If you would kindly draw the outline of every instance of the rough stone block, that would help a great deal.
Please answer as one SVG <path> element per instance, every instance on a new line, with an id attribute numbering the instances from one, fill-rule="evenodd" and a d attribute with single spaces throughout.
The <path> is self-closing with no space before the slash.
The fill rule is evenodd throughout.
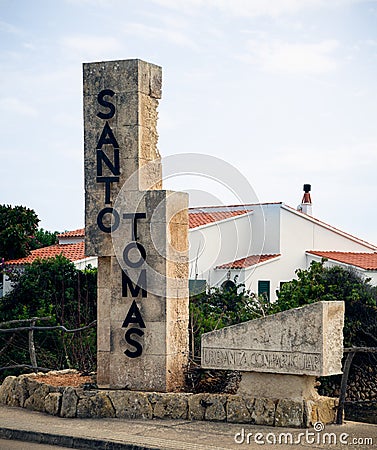
<path id="1" fill-rule="evenodd" d="M 326 376 L 341 373 L 341 363 L 343 351 L 343 340 L 344 302 L 337 301 L 319 302 L 258 319 L 231 326 L 202 335 L 202 367 L 209 368 L 301 375 Z"/>
<path id="2" fill-rule="evenodd" d="M 94 401 L 93 401 L 96 394 L 95 392 L 85 392 L 84 394 L 79 396 L 77 403 L 76 412 L 76 417 L 78 417 L 81 419 L 91 418 L 94 417 Z"/>
<path id="3" fill-rule="evenodd" d="M 276 407 L 275 418 L 275 426 L 288 427 L 304 427 L 304 406 L 303 401 L 294 400 L 288 399 L 280 399 Z"/>
<path id="4" fill-rule="evenodd" d="M 47 413 L 53 415 L 58 416 L 60 412 L 60 408 L 61 404 L 62 394 L 58 392 L 53 392 L 48 394 L 45 398 L 45 401 L 44 408 Z"/>
<path id="5" fill-rule="evenodd" d="M 166 419 L 187 419 L 188 415 L 188 400 L 191 394 L 181 394 L 167 393 L 157 395 L 157 400 L 154 406 L 153 413 L 154 418 Z"/>
<path id="6" fill-rule="evenodd" d="M 254 399 L 249 397 L 233 396 L 228 396 L 228 400 L 226 405 L 227 419 L 228 422 L 239 423 L 252 423 L 253 421 L 251 414 L 253 410 L 254 404 Z"/>
<path id="7" fill-rule="evenodd" d="M 252 422 L 257 425 L 266 425 L 273 426 L 275 421 L 275 414 L 276 402 L 270 399 L 266 399 L 256 398 L 255 401 L 253 410 L 251 414 Z"/>
<path id="8" fill-rule="evenodd" d="M 117 418 L 138 419 L 152 419 L 153 415 L 153 410 L 151 405 L 148 399 L 148 394 L 142 392 L 120 391 L 110 391 L 109 396 L 113 405 L 115 409 L 115 414 Z"/>
<path id="9" fill-rule="evenodd" d="M 24 404 L 26 400 L 29 396 L 28 381 L 28 376 L 26 375 L 22 375 L 18 377 L 18 382 L 15 386 L 15 393 L 18 399 L 20 407 L 24 407 Z"/>
<path id="10" fill-rule="evenodd" d="M 188 398 L 188 419 L 191 420 L 204 420 L 205 414 L 206 406 L 208 403 L 208 394 L 207 394 L 201 393 L 203 394 L 195 394 Z"/>
<path id="11" fill-rule="evenodd" d="M 60 416 L 63 417 L 71 418 L 76 417 L 77 409 L 78 397 L 74 388 L 70 387 L 66 387 L 63 392 L 62 399 L 62 403 L 61 407 Z"/>
<path id="12" fill-rule="evenodd" d="M 6 377 L 2 384 L 0 386 L 0 404 L 7 405 L 12 396 L 13 390 L 14 385 L 17 383 L 17 377 L 13 376 L 10 376 Z"/>
<path id="13" fill-rule="evenodd" d="M 107 393 L 103 392 L 98 392 L 95 396 L 93 400 L 93 405 L 94 417 L 101 418 L 111 418 L 116 416 L 115 410 L 113 405 Z"/>
<path id="14" fill-rule="evenodd" d="M 213 394 L 208 397 L 206 409 L 204 419 L 211 421 L 225 421 L 227 416 L 226 411 L 226 407 L 227 397 L 223 395 L 219 394 Z"/>
<path id="15" fill-rule="evenodd" d="M 31 410 L 37 410 L 35 411 L 45 412 L 45 398 L 50 392 L 50 386 L 49 386 L 45 384 L 40 384 L 39 386 L 33 393 L 30 397 L 26 399 L 24 403 L 24 407 Z M 19 405 L 14 405 L 17 406 Z"/>
<path id="16" fill-rule="evenodd" d="M 311 410 L 308 416 L 309 416 L 310 420 L 310 424 L 312 425 L 317 422 L 322 422 L 323 424 L 334 423 L 336 422 L 337 407 L 338 403 L 338 399 L 336 398 L 324 397 L 320 397 L 311 403 Z"/>

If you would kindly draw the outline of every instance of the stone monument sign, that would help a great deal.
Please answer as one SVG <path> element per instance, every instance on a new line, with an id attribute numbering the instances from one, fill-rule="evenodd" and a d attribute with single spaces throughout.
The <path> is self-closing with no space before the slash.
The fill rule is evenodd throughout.
<path id="1" fill-rule="evenodd" d="M 86 256 L 98 256 L 98 325 L 97 384 L 102 387 L 165 391 L 179 390 L 184 382 L 184 370 L 187 363 L 188 349 L 188 194 L 162 190 L 161 163 L 157 147 L 157 112 L 158 100 L 161 96 L 161 67 L 139 60 L 84 63 L 84 136 L 85 170 L 85 248 Z"/>
<path id="2" fill-rule="evenodd" d="M 285 380 L 290 387 L 290 397 L 313 395 L 314 377 L 332 375 L 341 373 L 341 362 L 343 354 L 344 301 L 323 301 L 262 318 L 234 325 L 202 335 L 201 361 L 204 368 L 226 369 L 243 371 L 240 391 L 250 391 L 262 397 L 277 397 L 288 395 L 283 386 Z"/>

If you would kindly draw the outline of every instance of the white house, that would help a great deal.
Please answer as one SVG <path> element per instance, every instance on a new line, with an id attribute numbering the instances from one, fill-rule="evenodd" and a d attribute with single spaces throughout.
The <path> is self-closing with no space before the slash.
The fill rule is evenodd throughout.
<path id="1" fill-rule="evenodd" d="M 41 259 L 53 257 L 61 254 L 72 261 L 78 269 L 82 270 L 89 265 L 93 267 L 97 267 L 97 257 L 86 257 L 84 250 L 84 229 L 78 229 L 78 230 L 66 232 L 58 235 L 58 244 L 41 248 L 34 250 L 26 257 L 8 261 L 6 263 L 7 268 L 17 268 L 21 269 L 23 266 L 32 262 L 37 259 Z M 0 284 L 0 298 L 12 289 L 12 283 L 4 272 Z"/>
<path id="2" fill-rule="evenodd" d="M 282 203 L 265 203 L 242 205 L 218 206 L 209 206 L 189 209 L 190 280 L 196 280 L 200 285 L 220 286 L 228 280 L 232 281 L 237 275 L 237 282 L 244 283 L 247 289 L 258 294 L 263 294 L 273 301 L 281 284 L 294 278 L 296 269 L 307 269 L 313 260 L 319 261 L 324 257 L 328 259 L 327 265 L 340 265 L 346 267 L 352 267 L 362 275 L 369 278 L 377 285 L 377 246 L 350 235 L 313 217 L 309 185 L 304 185 L 305 192 L 300 206 L 296 210 Z M 10 266 L 21 266 L 31 262 L 37 258 L 44 258 L 62 254 L 74 262 L 77 267 L 81 269 L 88 265 L 97 266 L 97 257 L 86 257 L 84 253 L 84 228 L 59 235 L 59 244 L 32 251 L 28 257 L 6 262 Z M 4 294 L 10 289 L 9 279 L 4 278 Z"/>
<path id="3" fill-rule="evenodd" d="M 267 203 L 220 207 L 204 207 L 190 211 L 190 222 L 192 214 L 217 215 L 226 213 L 229 217 L 190 228 L 190 278 L 205 279 L 209 285 L 220 285 L 228 279 L 233 280 L 237 275 L 237 281 L 245 284 L 246 288 L 260 295 L 265 294 L 271 300 L 276 299 L 276 290 L 280 289 L 281 284 L 294 278 L 296 269 L 307 269 L 313 260 L 320 261 L 323 257 L 328 259 L 327 265 L 340 265 L 346 267 L 352 267 L 362 275 L 371 279 L 373 284 L 377 284 L 377 246 L 350 235 L 311 216 L 312 205 L 309 190 L 305 195 L 298 210 L 281 203 Z"/>

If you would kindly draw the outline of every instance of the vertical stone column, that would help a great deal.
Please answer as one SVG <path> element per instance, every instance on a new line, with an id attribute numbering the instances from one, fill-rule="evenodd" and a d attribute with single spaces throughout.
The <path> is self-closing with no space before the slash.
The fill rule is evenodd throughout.
<path id="1" fill-rule="evenodd" d="M 180 390 L 184 382 L 184 372 L 188 355 L 188 195 L 162 190 L 160 157 L 157 148 L 157 112 L 158 100 L 161 96 L 161 67 L 138 60 L 108 62 L 84 64 L 85 217 L 86 229 L 85 241 L 86 255 L 98 255 L 98 340 L 97 383 L 102 387 L 166 391 Z"/>

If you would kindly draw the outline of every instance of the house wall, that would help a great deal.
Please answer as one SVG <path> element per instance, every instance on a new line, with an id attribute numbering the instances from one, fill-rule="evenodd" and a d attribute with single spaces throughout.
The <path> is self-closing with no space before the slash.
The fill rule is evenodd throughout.
<path id="1" fill-rule="evenodd" d="M 12 284 L 12 283 L 8 276 L 4 273 L 3 275 L 2 273 L 2 289 L 0 289 L 0 299 L 13 289 Z"/>
<path id="2" fill-rule="evenodd" d="M 252 214 L 247 216 L 237 216 L 230 219 L 190 230 L 189 236 L 190 248 L 190 278 L 196 278 L 205 279 L 210 286 L 219 285 L 228 278 L 228 270 L 213 269 L 217 266 L 252 255 L 269 254 L 278 254 L 280 250 L 280 210 L 281 204 L 263 204 L 253 206 Z M 231 270 L 231 279 L 238 275 L 237 283 L 245 283 L 246 272 L 239 270 Z"/>
<path id="3" fill-rule="evenodd" d="M 253 234 L 252 254 L 257 254 L 265 235 L 265 241 L 259 254 L 281 254 L 280 257 L 240 271 L 231 270 L 231 280 L 237 272 L 239 276 L 238 281 L 245 283 L 246 288 L 255 293 L 258 293 L 258 281 L 270 281 L 270 297 L 272 301 L 276 300 L 276 290 L 280 289 L 280 283 L 288 281 L 294 278 L 296 269 L 305 269 L 309 267 L 310 261 L 306 254 L 306 250 L 327 250 L 357 252 L 373 252 L 375 247 L 331 229 L 315 221 L 311 217 L 295 211 L 281 204 L 269 204 L 253 209 Z M 227 276 L 227 270 L 217 270 L 213 272 L 212 284 L 220 284 Z M 377 284 L 377 272 L 359 270 L 361 274 L 372 279 L 372 283 Z"/>
<path id="4" fill-rule="evenodd" d="M 277 258 L 255 266 L 245 269 L 245 284 L 248 290 L 258 295 L 258 281 L 270 281 L 270 300 L 275 302 L 276 298 L 276 292 L 280 287 L 281 276 L 280 273 L 284 269 L 284 265 L 281 262 L 281 257 Z"/>
<path id="5" fill-rule="evenodd" d="M 196 228 L 190 230 L 189 235 L 190 278 L 206 279 L 208 284 L 213 285 L 216 278 L 214 274 L 214 268 L 218 265 L 248 256 L 251 252 L 252 244 L 252 232 L 253 212 L 245 215 L 235 217 Z"/>
<path id="6" fill-rule="evenodd" d="M 232 282 L 236 280 L 237 284 L 244 284 L 245 282 L 245 269 L 215 269 L 211 274 L 211 280 L 212 278 L 211 286 L 221 286 L 222 283 L 229 278 Z"/>
<path id="7" fill-rule="evenodd" d="M 282 243 L 282 252 L 286 252 L 292 250 L 296 252 L 298 249 L 313 250 L 327 250 L 356 252 L 373 252 L 377 247 L 337 231 L 331 229 L 315 221 L 311 217 L 295 211 L 283 205 L 281 209 L 282 231 L 281 237 Z M 305 253 L 301 256 L 305 259 Z"/>
<path id="8" fill-rule="evenodd" d="M 257 284 L 258 280 L 270 280 L 271 290 L 271 299 L 276 300 L 276 290 L 280 288 L 280 282 L 289 281 L 295 277 L 295 271 L 298 269 L 306 269 L 310 266 L 306 253 L 307 250 L 328 250 L 358 252 L 372 252 L 374 247 L 366 243 L 364 244 L 315 222 L 310 217 L 294 211 L 284 206 L 280 207 L 280 246 L 281 256 L 279 259 L 270 261 L 268 265 L 259 266 L 247 272 L 245 276 L 246 280 L 246 284 L 253 292 L 257 292 Z M 372 279 L 375 279 L 375 274 L 371 274 Z"/>
<path id="9" fill-rule="evenodd" d="M 73 261 L 74 264 L 76 268 L 80 270 L 84 270 L 88 265 L 91 265 L 92 268 L 97 268 L 98 262 L 98 258 L 96 257 L 88 257 L 86 258 L 81 260 Z"/>
<path id="10" fill-rule="evenodd" d="M 253 206 L 253 219 L 252 223 L 253 229 L 251 252 L 247 256 L 251 255 L 270 254 L 280 254 L 280 212 L 281 204 L 262 204 Z"/>

